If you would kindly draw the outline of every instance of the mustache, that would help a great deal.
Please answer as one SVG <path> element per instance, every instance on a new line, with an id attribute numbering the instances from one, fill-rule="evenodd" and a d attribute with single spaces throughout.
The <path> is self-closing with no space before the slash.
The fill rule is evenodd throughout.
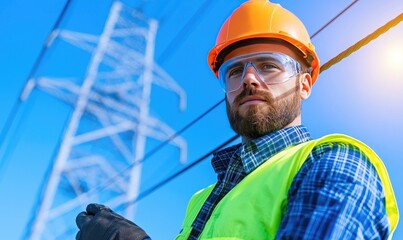
<path id="1" fill-rule="evenodd" d="M 291 89 L 276 97 L 274 97 L 272 93 L 264 90 L 257 89 L 257 88 L 253 86 L 249 86 L 245 87 L 239 95 L 235 97 L 233 104 L 238 107 L 242 101 L 245 97 L 253 95 L 253 96 L 257 96 L 263 99 L 267 102 L 269 103 L 273 103 L 275 101 L 283 99 L 295 93 L 299 89 L 299 85 L 296 85 L 295 87 Z"/>
<path id="2" fill-rule="evenodd" d="M 241 93 L 237 96 L 235 97 L 234 102 L 233 102 L 235 106 L 239 106 L 244 98 L 248 96 L 256 96 L 263 99 L 267 102 L 272 102 L 275 100 L 273 96 L 270 92 L 258 89 L 257 88 L 252 86 L 251 87 L 247 86 L 249 87 L 244 88 Z"/>

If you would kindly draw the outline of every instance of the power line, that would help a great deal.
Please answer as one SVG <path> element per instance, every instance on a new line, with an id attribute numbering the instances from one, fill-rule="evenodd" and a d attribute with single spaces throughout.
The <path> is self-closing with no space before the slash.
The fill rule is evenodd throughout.
<path id="1" fill-rule="evenodd" d="M 21 121 L 21 120 L 26 118 L 26 115 L 29 115 L 30 110 L 29 106 L 23 106 L 28 108 L 26 110 L 19 112 L 15 114 L 19 114 L 17 120 L 16 119 L 17 124 L 11 125 L 13 134 L 8 137 L 8 138 L 4 140 L 5 143 L 7 139 L 7 144 L 14 145 L 12 146 L 18 145 L 18 143 L 20 139 L 21 129 L 19 125 Z M 2 174 L 3 171 L 6 171 L 7 167 L 14 152 L 13 149 L 4 147 L 6 148 L 2 149 L 0 147 L 0 160 L 4 158 L 4 160 L 0 162 L 0 183 L 5 174 Z M 32 104 L 32 100 L 31 102 L 28 104 Z M 6 143 L 5 145 L 2 146 L 6 146 Z"/>
<path id="2" fill-rule="evenodd" d="M 349 9 L 356 3 L 359 1 L 357 0 L 354 1 L 339 13 L 333 18 L 329 21 L 313 34 L 311 35 L 311 39 L 313 38 L 323 30 L 334 21 L 338 18 Z"/>
<path id="3" fill-rule="evenodd" d="M 403 21 L 403 13 L 402 13 L 396 17 L 379 28 L 372 33 L 367 36 L 345 50 L 321 66 L 321 72 L 325 71 L 326 70 L 331 66 L 337 63 L 359 49 L 386 32 L 391 28 Z"/>
<path id="4" fill-rule="evenodd" d="M 226 99 L 222 99 L 200 115 L 193 120 L 184 127 L 171 136 L 166 140 L 156 147 L 149 152 L 145 154 L 143 158 L 139 163 L 142 163 L 147 159 L 153 155 L 166 145 L 172 140 L 181 134 L 196 123 L 221 104 Z"/>
<path id="5" fill-rule="evenodd" d="M 126 207 L 137 202 L 157 190 L 171 181 L 185 172 L 189 170 L 204 160 L 212 154 L 220 149 L 224 147 L 238 138 L 239 138 L 239 134 L 236 134 L 215 148 L 196 160 L 187 166 L 175 173 L 161 181 L 160 182 L 139 194 L 137 198 L 131 202 L 129 202 L 122 205 Z"/>

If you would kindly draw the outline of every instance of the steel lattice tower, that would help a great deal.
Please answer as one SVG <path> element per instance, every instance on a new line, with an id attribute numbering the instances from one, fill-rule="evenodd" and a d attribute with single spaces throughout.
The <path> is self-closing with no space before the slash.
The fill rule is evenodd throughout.
<path id="1" fill-rule="evenodd" d="M 180 149 L 180 161 L 186 161 L 186 142 L 180 137 L 171 138 L 175 132 L 165 123 L 151 116 L 149 110 L 152 86 L 157 85 L 175 93 L 179 96 L 180 109 L 185 110 L 186 98 L 185 93 L 168 74 L 153 61 L 155 38 L 158 24 L 156 20 L 146 18 L 133 9 L 114 1 L 101 36 L 58 29 L 54 32 L 55 37 L 91 53 L 91 58 L 84 79 L 65 78 L 37 77 L 30 79 L 22 96 L 27 97 L 34 87 L 43 90 L 72 105 L 74 108 L 47 182 L 43 188 L 41 201 L 28 231 L 29 239 L 73 239 L 76 232 L 74 221 L 75 215 L 84 209 L 89 200 L 104 203 L 112 208 L 123 208 L 121 213 L 129 218 L 133 217 L 135 208 L 132 202 L 138 196 L 141 173 L 141 162 L 145 154 L 146 141 L 148 137 L 161 141 L 170 140 L 170 144 Z"/>

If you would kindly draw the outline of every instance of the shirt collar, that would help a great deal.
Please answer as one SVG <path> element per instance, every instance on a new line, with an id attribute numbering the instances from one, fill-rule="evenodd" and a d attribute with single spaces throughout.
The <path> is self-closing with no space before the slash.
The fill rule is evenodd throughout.
<path id="1" fill-rule="evenodd" d="M 230 162 L 233 157 L 240 157 L 245 171 L 247 174 L 251 172 L 272 156 L 290 146 L 299 144 L 312 139 L 306 127 L 300 125 L 286 128 L 273 132 L 243 144 L 239 144 L 226 148 L 215 153 L 212 160 L 212 164 L 215 171 L 218 175 L 224 174 Z"/>

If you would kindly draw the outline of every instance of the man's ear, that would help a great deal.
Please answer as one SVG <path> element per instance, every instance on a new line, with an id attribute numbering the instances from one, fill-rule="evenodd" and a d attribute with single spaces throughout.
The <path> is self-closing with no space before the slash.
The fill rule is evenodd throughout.
<path id="1" fill-rule="evenodd" d="M 300 87 L 299 92 L 300 90 L 300 96 L 301 100 L 305 100 L 308 99 L 311 93 L 311 91 L 312 85 L 311 87 L 312 80 L 311 75 L 308 73 L 303 73 L 299 79 L 300 83 Z"/>

